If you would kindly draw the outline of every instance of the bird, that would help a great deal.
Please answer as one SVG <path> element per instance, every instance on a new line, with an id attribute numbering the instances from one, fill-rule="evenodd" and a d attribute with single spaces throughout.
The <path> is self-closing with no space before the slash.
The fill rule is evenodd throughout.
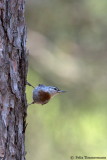
<path id="1" fill-rule="evenodd" d="M 32 86 L 34 88 L 33 93 L 33 102 L 30 104 L 28 105 L 30 105 L 35 103 L 43 105 L 49 102 L 51 98 L 58 94 L 66 92 L 67 91 L 61 90 L 58 88 L 54 86 L 47 86 L 43 84 L 39 84 L 39 85 L 35 87 L 31 85 L 31 84 L 27 82 L 27 85 Z"/>

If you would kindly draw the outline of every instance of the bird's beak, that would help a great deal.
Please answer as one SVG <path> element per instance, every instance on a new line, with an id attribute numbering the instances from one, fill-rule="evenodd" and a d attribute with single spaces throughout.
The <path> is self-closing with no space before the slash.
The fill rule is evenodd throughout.
<path id="1" fill-rule="evenodd" d="M 58 93 L 63 93 L 68 91 L 60 90 L 59 89 Z"/>

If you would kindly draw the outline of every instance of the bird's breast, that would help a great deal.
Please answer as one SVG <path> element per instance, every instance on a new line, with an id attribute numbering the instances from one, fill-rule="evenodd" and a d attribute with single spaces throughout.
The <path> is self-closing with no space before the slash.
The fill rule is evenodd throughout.
<path id="1" fill-rule="evenodd" d="M 42 104 L 44 104 L 48 102 L 50 100 L 51 96 L 48 92 L 43 92 L 45 91 L 40 90 L 38 94 L 39 100 Z"/>

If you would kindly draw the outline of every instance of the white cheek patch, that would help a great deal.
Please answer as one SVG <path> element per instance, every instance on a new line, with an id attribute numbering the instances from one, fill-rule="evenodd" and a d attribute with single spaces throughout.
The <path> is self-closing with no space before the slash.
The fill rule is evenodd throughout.
<path id="1" fill-rule="evenodd" d="M 57 92 L 51 92 L 52 97 L 58 94 Z"/>

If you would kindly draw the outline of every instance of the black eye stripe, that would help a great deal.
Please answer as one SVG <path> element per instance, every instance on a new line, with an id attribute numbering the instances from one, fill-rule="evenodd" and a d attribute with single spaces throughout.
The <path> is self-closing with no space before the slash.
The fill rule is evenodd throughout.
<path id="1" fill-rule="evenodd" d="M 60 91 L 59 90 L 57 87 L 54 87 L 54 90 Z"/>

